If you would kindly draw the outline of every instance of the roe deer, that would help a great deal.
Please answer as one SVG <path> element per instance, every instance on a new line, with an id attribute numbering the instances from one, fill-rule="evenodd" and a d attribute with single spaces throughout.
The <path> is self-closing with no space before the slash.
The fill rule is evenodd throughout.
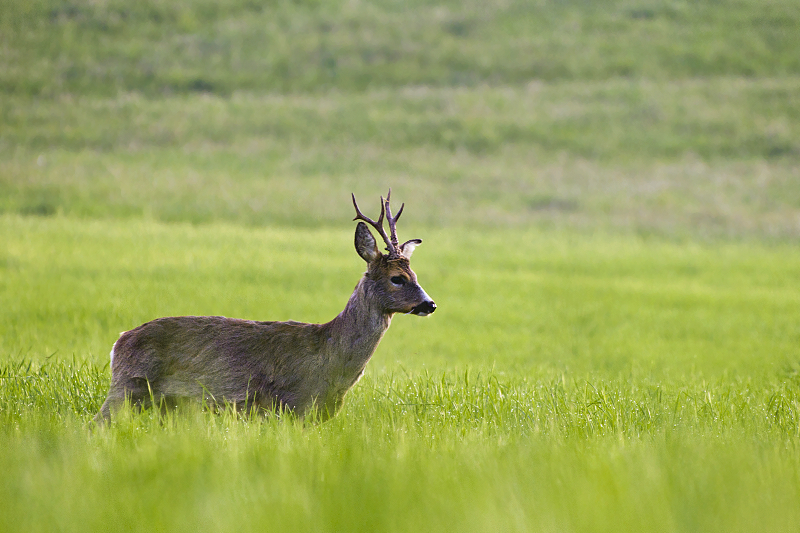
<path id="1" fill-rule="evenodd" d="M 398 245 L 396 225 L 404 206 L 393 217 L 390 210 L 390 190 L 385 200 L 381 196 L 381 214 L 376 222 L 362 214 L 352 194 L 356 214 L 355 249 L 367 263 L 367 270 L 356 286 L 343 311 L 331 321 L 324 324 L 255 321 L 214 316 L 191 316 L 158 318 L 122 334 L 113 346 L 111 353 L 112 380 L 107 398 L 95 419 L 99 424 L 110 419 L 111 413 L 128 399 L 135 405 L 145 407 L 153 403 L 164 408 L 174 407 L 181 399 L 190 398 L 207 401 L 211 404 L 230 403 L 238 410 L 272 412 L 288 410 L 302 417 L 312 412 L 324 421 L 338 412 L 348 390 L 358 381 L 396 312 L 424 316 L 434 313 L 436 305 L 420 286 L 408 262 L 421 239 L 413 239 Z M 387 255 L 380 251 L 365 222 L 376 228 L 386 245 Z M 390 236 L 383 230 L 384 213 L 389 226 Z"/>

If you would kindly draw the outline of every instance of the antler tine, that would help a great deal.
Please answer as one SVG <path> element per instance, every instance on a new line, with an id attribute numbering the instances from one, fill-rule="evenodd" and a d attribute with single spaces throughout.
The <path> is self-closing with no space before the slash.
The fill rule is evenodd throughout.
<path id="1" fill-rule="evenodd" d="M 385 204 L 382 196 L 381 198 L 381 212 L 377 222 L 362 214 L 358 206 L 353 192 L 351 193 L 353 204 L 356 210 L 357 214 L 353 220 L 362 220 L 370 225 L 379 232 L 387 246 L 387 251 L 389 251 L 391 255 L 397 255 L 397 249 L 396 242 L 392 242 L 386 233 L 383 227 L 384 214 L 388 206 L 388 199 Z M 394 241 L 397 240 L 395 235 Z"/>
<path id="2" fill-rule="evenodd" d="M 385 201 L 385 208 L 390 230 L 390 239 L 393 247 L 397 250 L 399 245 L 396 230 L 396 223 L 402 213 L 404 206 L 404 202 L 402 205 L 396 216 L 392 217 L 390 209 L 390 200 L 391 190 L 390 188 Z"/>

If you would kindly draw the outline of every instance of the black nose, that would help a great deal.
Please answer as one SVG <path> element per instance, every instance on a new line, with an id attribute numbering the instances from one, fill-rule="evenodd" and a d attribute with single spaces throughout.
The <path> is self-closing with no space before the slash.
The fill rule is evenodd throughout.
<path id="1" fill-rule="evenodd" d="M 411 313 L 417 315 L 421 316 L 425 316 L 432 313 L 436 310 L 436 304 L 431 300 L 425 301 L 412 309 Z"/>

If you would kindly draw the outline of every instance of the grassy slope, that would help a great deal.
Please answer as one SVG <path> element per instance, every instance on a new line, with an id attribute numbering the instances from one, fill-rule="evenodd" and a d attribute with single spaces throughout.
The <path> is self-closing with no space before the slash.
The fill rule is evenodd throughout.
<path id="1" fill-rule="evenodd" d="M 374 196 L 390 184 L 405 199 L 426 198 L 426 208 L 415 216 L 427 225 L 520 226 L 543 224 L 629 229 L 667 234 L 797 237 L 800 212 L 798 173 L 800 106 L 798 78 L 778 80 L 727 79 L 657 83 L 620 80 L 600 83 L 573 83 L 522 88 L 424 89 L 313 96 L 185 96 L 153 100 L 134 96 L 94 99 L 86 96 L 48 101 L 11 97 L 0 102 L 4 124 L 0 139 L 0 211 L 47 215 L 56 213 L 119 218 L 150 216 L 161 220 L 202 222 L 224 220 L 248 224 L 331 225 L 349 216 L 348 192 Z"/>
<path id="2" fill-rule="evenodd" d="M 659 80 L 701 76 L 782 76 L 800 74 L 800 37 L 795 30 L 800 21 L 800 9 L 793 0 L 723 0 L 712 2 L 633 0 L 534 2 L 523 1 L 373 2 L 277 2 L 192 0 L 157 2 L 33 0 L 25 3 L 5 2 L 2 7 L 3 53 L 0 58 L 0 89 L 12 94 L 55 95 L 66 93 L 105 94 L 135 90 L 153 94 L 196 91 L 229 94 L 238 90 L 277 92 L 338 89 L 345 91 L 412 85 L 443 86 L 516 85 L 535 80 L 602 80 L 620 76 L 643 77 Z"/>
<path id="3" fill-rule="evenodd" d="M 346 203 L 319 201 L 340 197 L 378 176 L 407 195 L 417 192 L 429 201 L 425 223 L 440 225 L 558 225 L 620 228 L 671 234 L 797 237 L 800 200 L 797 187 L 800 150 L 797 41 L 800 10 L 794 1 L 654 2 L 649 1 L 448 3 L 342 2 L 178 2 L 44 1 L 3 3 L 0 57 L 0 211 L 47 215 L 59 212 L 94 217 L 152 216 L 165 221 L 232 221 L 245 224 L 330 225 L 348 214 Z"/>

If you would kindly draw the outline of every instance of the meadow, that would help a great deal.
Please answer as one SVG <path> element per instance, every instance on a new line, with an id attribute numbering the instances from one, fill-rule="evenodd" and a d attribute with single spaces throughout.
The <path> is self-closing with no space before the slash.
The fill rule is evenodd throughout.
<path id="1" fill-rule="evenodd" d="M 726 531 L 800 531 L 800 218 L 800 7 L 792 1 L 417 2 L 89 1 L 38 0 L 0 4 L 0 467 L 0 531 Z M 397 228 L 401 239 L 423 238 L 411 264 L 439 308 L 431 317 L 398 316 L 338 416 L 322 425 L 189 408 L 180 413 L 124 412 L 106 428 L 91 425 L 109 384 L 108 352 L 119 333 L 159 316 L 212 314 L 263 320 L 326 322 L 342 309 L 365 266 L 353 248 L 352 191 L 368 216 L 388 187 L 406 210 Z"/>

